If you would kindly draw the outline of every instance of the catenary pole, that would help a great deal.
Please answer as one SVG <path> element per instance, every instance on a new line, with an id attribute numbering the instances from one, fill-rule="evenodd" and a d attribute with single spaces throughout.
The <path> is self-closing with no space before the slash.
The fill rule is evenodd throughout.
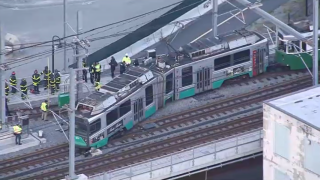
<path id="1" fill-rule="evenodd" d="M 218 0 L 212 0 L 212 23 L 213 37 L 216 37 L 217 35 L 218 28 L 217 24 L 218 16 Z"/>
<path id="2" fill-rule="evenodd" d="M 81 11 L 77 11 L 77 35 L 78 33 L 77 37 L 79 41 L 80 36 L 79 35 L 82 29 L 82 13 Z M 79 46 L 77 43 L 76 48 L 76 57 L 77 55 L 76 59 L 77 67 L 78 69 L 82 67 L 82 63 L 81 59 L 79 55 Z M 76 100 L 78 100 L 81 92 L 82 92 L 82 87 L 81 83 L 77 83 L 77 95 Z M 81 81 L 79 73 L 82 73 L 80 72 L 81 71 L 77 72 L 77 81 Z"/>
<path id="3" fill-rule="evenodd" d="M 5 104 L 6 100 L 5 93 L 5 69 L 3 68 L 1 69 L 0 70 L 1 81 L 0 84 L 1 101 L 0 106 L 0 117 L 2 122 L 2 126 L 1 126 L 4 131 L 4 125 L 6 122 L 6 109 Z M 3 50 L 5 49 L 4 40 L 4 38 L 2 30 L 2 24 L 0 19 L 0 50 L 3 51 L 0 55 L 0 64 L 6 63 L 5 62 L 5 54 Z"/>
<path id="4" fill-rule="evenodd" d="M 67 60 L 67 48 L 66 46 L 67 42 L 66 44 L 67 28 L 67 0 L 64 0 L 63 10 L 64 14 L 63 16 L 64 24 L 64 32 L 63 34 L 64 38 L 63 36 L 64 40 L 64 71 L 67 71 L 67 65 L 68 67 Z"/>
<path id="5" fill-rule="evenodd" d="M 70 132 L 69 139 L 70 139 L 69 146 L 69 178 L 70 180 L 77 179 L 77 176 L 75 174 L 75 88 L 76 82 L 75 71 L 74 69 L 70 69 L 70 85 L 69 89 L 70 97 L 70 112 L 71 110 L 69 117 L 69 134 Z"/>
<path id="6" fill-rule="evenodd" d="M 318 20 L 319 12 L 319 0 L 313 0 L 313 85 L 318 85 L 318 48 L 318 36 L 319 18 Z"/>

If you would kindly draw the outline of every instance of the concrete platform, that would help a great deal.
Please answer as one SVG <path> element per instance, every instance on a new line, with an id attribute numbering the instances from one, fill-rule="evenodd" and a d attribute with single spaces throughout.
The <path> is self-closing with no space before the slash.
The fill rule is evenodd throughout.
<path id="1" fill-rule="evenodd" d="M 44 87 L 39 87 L 40 94 L 31 94 L 30 92 L 30 88 L 28 88 L 28 92 L 27 99 L 22 101 L 21 96 L 21 92 L 17 92 L 17 93 L 13 95 L 11 94 L 8 96 L 10 100 L 8 104 L 10 111 L 13 111 L 19 109 L 32 109 L 29 107 L 36 108 L 34 107 L 39 108 L 41 104 L 44 100 L 49 100 L 49 104 L 52 105 L 58 105 L 58 95 L 62 93 L 69 92 L 69 80 L 68 78 L 69 76 L 70 75 L 66 74 L 61 76 L 61 82 L 63 82 L 60 86 L 60 91 L 55 93 L 54 95 L 49 94 L 51 93 L 48 89 L 44 91 Z M 90 92 L 94 91 L 94 85 L 90 83 L 90 78 L 88 73 L 88 83 L 83 83 L 84 85 L 82 86 L 83 90 L 83 94 L 79 96 L 84 96 Z M 109 74 L 109 72 L 106 72 L 101 75 L 101 80 L 99 81 L 103 84 L 105 84 L 111 80 L 111 78 Z M 31 87 L 30 85 L 32 81 L 27 79 L 27 80 L 29 87 Z M 20 83 L 20 79 L 18 79 L 18 84 Z M 16 87 L 19 89 L 19 86 Z M 10 90 L 11 92 L 11 88 L 10 86 Z"/>
<path id="2" fill-rule="evenodd" d="M 21 141 L 22 145 L 16 145 L 15 142 L 15 136 L 12 135 L 12 136 L 5 139 L 1 139 L 0 142 L 0 155 L 6 154 L 19 151 L 23 149 L 24 149 L 36 146 L 40 144 L 41 143 L 45 143 L 46 141 L 46 139 L 42 138 L 38 138 L 36 133 L 33 133 L 33 137 L 32 134 L 25 138 L 22 138 Z"/>

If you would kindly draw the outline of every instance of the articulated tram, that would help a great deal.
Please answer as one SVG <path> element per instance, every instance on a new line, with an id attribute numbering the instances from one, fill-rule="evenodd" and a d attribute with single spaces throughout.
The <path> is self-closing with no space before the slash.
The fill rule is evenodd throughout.
<path id="1" fill-rule="evenodd" d="M 200 93 L 221 87 L 224 81 L 241 76 L 253 77 L 265 72 L 269 65 L 268 50 L 268 39 L 256 33 L 245 30 L 240 30 L 214 38 L 202 39 L 181 47 L 175 56 L 168 55 L 156 56 L 156 51 L 150 51 L 147 57 L 142 61 L 138 67 L 131 67 L 124 73 L 114 78 L 114 79 L 101 87 L 100 92 L 94 92 L 87 97 L 78 102 L 76 109 L 76 137 L 75 135 L 76 146 L 80 148 L 101 147 L 107 144 L 110 138 L 116 134 L 129 130 L 137 123 L 146 119 L 153 115 L 159 109 L 165 107 L 166 103 L 177 100 L 193 96 Z"/>
<path id="2" fill-rule="evenodd" d="M 298 70 L 307 68 L 312 68 L 313 56 L 312 58 L 313 47 L 312 47 L 293 36 L 279 29 L 277 37 L 276 62 L 279 64 L 286 66 L 292 70 Z M 313 35 L 313 28 L 311 18 L 311 16 L 307 18 L 307 19 L 295 22 L 290 22 L 289 25 L 296 30 L 301 33 L 304 37 L 308 39 L 312 39 Z M 319 35 L 319 29 L 318 32 Z M 319 45 L 319 39 L 318 42 Z M 320 56 L 319 59 L 320 61 Z"/>

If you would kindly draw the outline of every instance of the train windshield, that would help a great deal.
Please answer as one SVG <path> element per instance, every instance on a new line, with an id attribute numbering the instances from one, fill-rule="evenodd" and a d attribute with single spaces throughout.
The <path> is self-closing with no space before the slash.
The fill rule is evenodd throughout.
<path id="1" fill-rule="evenodd" d="M 75 126 L 75 133 L 81 135 L 87 135 L 88 130 L 88 126 L 82 123 L 76 121 Z"/>
<path id="2" fill-rule="evenodd" d="M 77 108 L 77 112 L 78 111 L 84 114 L 89 113 L 91 113 L 93 109 L 93 107 L 85 105 L 86 104 L 79 104 Z"/>

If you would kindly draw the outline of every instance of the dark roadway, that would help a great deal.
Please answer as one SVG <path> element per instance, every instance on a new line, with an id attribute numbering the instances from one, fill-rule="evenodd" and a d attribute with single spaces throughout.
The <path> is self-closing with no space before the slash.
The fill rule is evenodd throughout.
<path id="1" fill-rule="evenodd" d="M 251 159 L 237 163 L 225 166 L 221 168 L 211 170 L 207 172 L 207 179 L 205 178 L 206 174 L 205 172 L 200 173 L 195 175 L 178 179 L 179 180 L 262 180 L 263 178 L 263 169 L 262 156 L 260 156 L 253 159 Z"/>
<path id="2" fill-rule="evenodd" d="M 196 21 L 185 27 L 185 29 L 177 33 L 179 34 L 175 38 L 171 44 L 174 48 L 178 50 L 181 46 L 189 43 L 205 33 L 212 28 L 212 13 L 207 13 L 200 18 Z M 237 19 L 233 18 L 227 22 L 218 27 L 218 34 L 226 33 L 235 30 L 243 28 L 251 24 L 261 17 L 249 10 L 243 12 L 246 24 L 244 24 Z M 275 9 L 279 7 L 290 0 L 264 0 L 261 8 L 267 12 L 270 12 Z M 224 14 L 224 15 L 218 17 L 218 24 L 224 21 L 233 15 L 229 14 L 231 13 L 225 14 L 227 12 L 235 9 L 236 8 L 227 3 L 222 3 L 219 7 L 218 15 L 219 14 Z M 164 54 L 168 53 L 168 48 L 164 42 L 160 42 L 148 48 L 149 49 L 156 49 L 158 54 Z M 133 57 L 134 58 L 141 57 L 145 56 L 145 51 L 143 51 Z M 231 1 L 240 9 L 244 9 L 245 7 L 239 4 L 235 1 Z M 203 38 L 207 38 L 212 36 L 212 31 L 202 37 Z M 240 11 L 233 11 L 233 14 L 235 14 Z M 251 2 L 255 2 L 255 0 L 250 0 Z M 171 53 L 173 50 L 169 48 Z M 175 33 L 171 36 L 174 37 Z"/>

